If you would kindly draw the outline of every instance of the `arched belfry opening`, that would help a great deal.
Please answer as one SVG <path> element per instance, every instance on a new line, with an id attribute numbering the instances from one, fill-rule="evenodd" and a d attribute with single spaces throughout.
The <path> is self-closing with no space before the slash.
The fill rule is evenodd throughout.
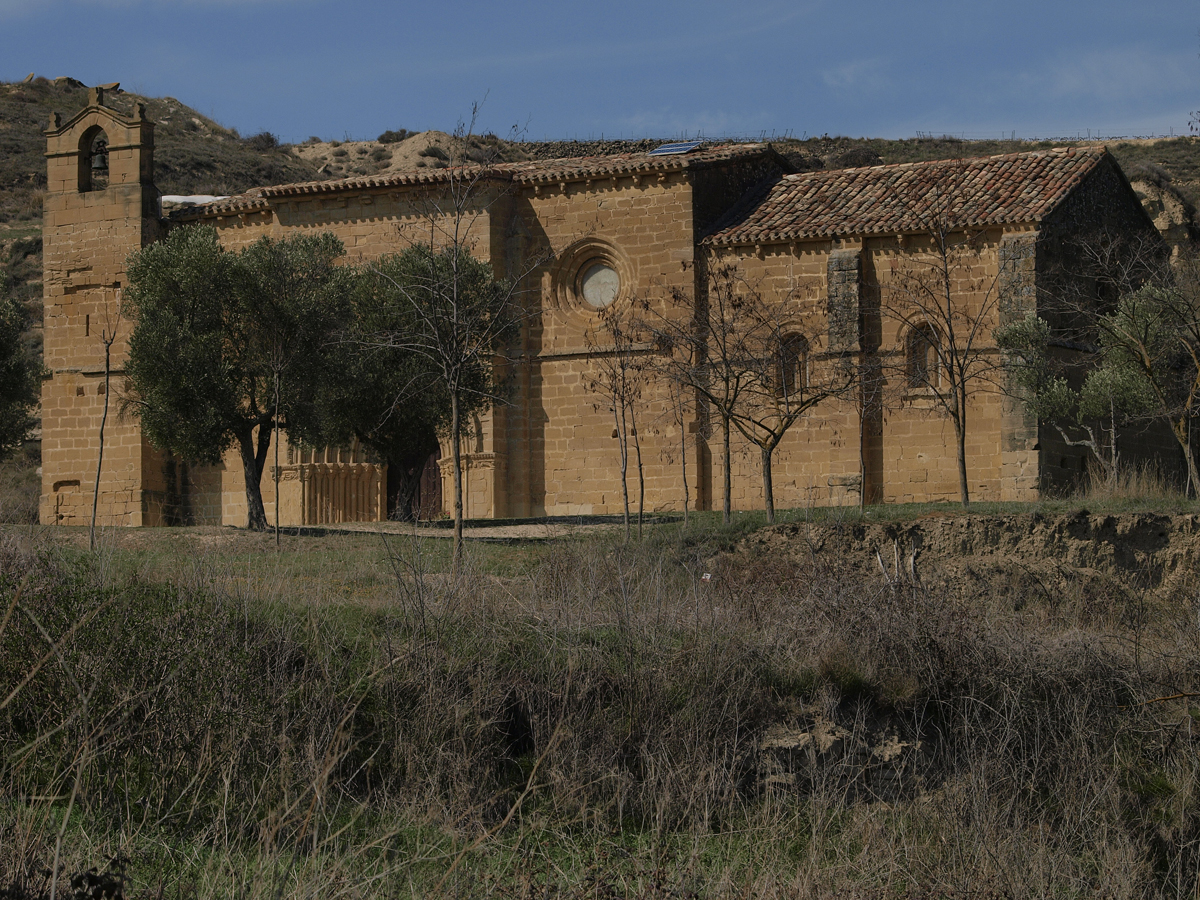
<path id="1" fill-rule="evenodd" d="M 80 139 L 78 161 L 79 159 L 78 190 L 84 192 L 105 190 L 109 184 L 109 139 L 105 130 L 96 125 L 84 131 Z"/>

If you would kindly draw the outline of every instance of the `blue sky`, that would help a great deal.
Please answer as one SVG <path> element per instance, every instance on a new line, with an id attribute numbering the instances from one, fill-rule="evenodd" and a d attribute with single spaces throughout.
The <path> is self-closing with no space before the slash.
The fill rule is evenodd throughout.
<path id="1" fill-rule="evenodd" d="M 982 137 L 1059 137 L 1090 133 L 1111 136 L 1186 133 L 1191 111 L 1200 109 L 1200 7 L 1194 0 L 1054 0 L 865 2 L 812 0 L 692 0 L 686 3 L 626 0 L 581 4 L 540 0 L 387 2 L 359 0 L 0 0 L 0 80 L 69 75 L 89 84 L 119 81 L 128 89 L 176 98 L 246 135 L 268 129 L 286 140 L 372 138 L 388 128 L 451 130 L 481 100 L 478 128 L 505 136 L 516 125 L 530 138 L 748 136 L 777 134 L 905 137 L 924 132 Z"/>

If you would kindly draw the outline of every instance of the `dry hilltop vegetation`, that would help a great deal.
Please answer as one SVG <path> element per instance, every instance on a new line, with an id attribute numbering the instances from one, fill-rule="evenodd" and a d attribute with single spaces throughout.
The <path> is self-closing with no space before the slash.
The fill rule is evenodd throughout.
<path id="1" fill-rule="evenodd" d="M 36 446 L 0 471 L 0 639 L 0 898 L 450 897 L 473 898 L 879 898 L 884 899 L 1197 898 L 1200 883 L 1200 509 L 1143 471 L 1112 487 L 1030 505 L 978 504 L 970 517 L 941 506 L 785 511 L 771 528 L 753 513 L 723 525 L 711 514 L 655 518 L 637 542 L 606 521 L 525 524 L 478 532 L 456 577 L 439 528 L 301 529 L 281 537 L 217 527 L 104 531 L 94 552 L 84 530 L 36 526 Z M 377 141 L 310 141 L 288 147 L 266 133 L 245 138 L 172 99 L 140 98 L 156 123 L 159 186 L 168 194 L 229 194 L 258 185 L 445 165 L 446 135 L 387 131 Z M 86 99 L 78 81 L 36 79 L 0 86 L 0 266 L 4 288 L 40 317 L 41 128 L 52 109 L 69 114 Z M 1195 228 L 1193 199 L 1200 194 L 1200 145 L 1182 138 L 1112 145 L 1153 211 L 1184 240 Z M 1029 143 L 825 138 L 781 143 L 798 167 L 814 168 L 1026 149 Z M 647 148 L 658 141 L 514 143 L 479 135 L 470 152 L 510 159 Z"/>

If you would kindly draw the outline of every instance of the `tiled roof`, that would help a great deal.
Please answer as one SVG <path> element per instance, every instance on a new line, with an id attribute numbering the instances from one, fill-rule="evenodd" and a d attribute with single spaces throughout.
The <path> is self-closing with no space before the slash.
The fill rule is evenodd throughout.
<path id="1" fill-rule="evenodd" d="M 315 195 L 415 185 L 444 183 L 450 178 L 450 169 L 422 169 L 417 171 L 378 176 L 356 177 L 355 178 L 305 182 L 258 188 L 215 202 L 185 208 L 172 214 L 172 218 L 183 219 L 240 213 L 271 208 L 273 200 L 290 198 L 305 195 Z M 504 174 L 492 174 L 493 179 L 510 180 L 511 176 Z M 464 171 L 479 171 L 459 169 L 455 174 L 462 175 Z"/>
<path id="2" fill-rule="evenodd" d="M 245 193 L 208 204 L 193 206 L 173 213 L 172 218 L 186 219 L 247 212 L 270 208 L 272 200 L 300 196 L 444 183 L 454 176 L 474 177 L 478 175 L 497 181 L 511 181 L 520 184 L 556 183 L 568 180 L 675 171 L 706 166 L 732 160 L 748 159 L 774 153 L 768 144 L 735 144 L 696 150 L 686 154 L 659 156 L 639 153 L 502 163 L 490 167 L 485 171 L 478 167 L 427 169 L 384 175 L 298 183 L 253 189 Z"/>
<path id="3" fill-rule="evenodd" d="M 270 204 L 262 198 L 260 187 L 241 194 L 216 200 L 208 203 L 193 204 L 172 211 L 168 217 L 174 220 L 185 220 L 199 217 L 241 213 L 270 208 Z"/>
<path id="4" fill-rule="evenodd" d="M 1066 148 L 980 158 L 900 164 L 787 175 L 754 191 L 714 225 L 704 243 L 723 245 L 759 244 L 837 235 L 924 233 L 939 219 L 956 228 L 1035 222 L 1043 218 L 1107 156 L 1107 150 Z"/>
<path id="5" fill-rule="evenodd" d="M 767 143 L 725 145 L 695 150 L 688 153 L 658 156 L 652 156 L 647 153 L 633 153 L 591 157 L 569 158 L 511 163 L 498 167 L 512 172 L 513 180 L 523 184 L 551 183 L 563 180 L 673 171 L 702 167 L 728 161 L 749 159 L 775 153 Z"/>

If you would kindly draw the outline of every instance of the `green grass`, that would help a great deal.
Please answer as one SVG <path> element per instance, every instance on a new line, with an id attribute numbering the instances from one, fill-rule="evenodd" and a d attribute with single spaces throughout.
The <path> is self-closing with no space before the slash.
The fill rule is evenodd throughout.
<path id="1" fill-rule="evenodd" d="M 33 238 L 40 238 L 42 233 L 42 224 L 40 218 L 36 221 L 17 224 L 8 223 L 0 227 L 0 240 L 9 241 L 21 241 Z"/>
<path id="2" fill-rule="evenodd" d="M 115 578 L 137 576 L 156 582 L 175 578 L 218 579 L 230 590 L 249 592 L 263 599 L 277 595 L 283 604 L 307 597 L 304 602 L 378 605 L 394 594 L 398 577 L 410 580 L 414 573 L 443 574 L 450 570 L 451 542 L 443 529 L 437 537 L 317 528 L 283 529 L 278 553 L 272 533 L 250 533 L 239 528 L 204 526 L 156 529 L 102 528 L 101 554 Z M 593 517 L 605 527 L 554 538 L 466 539 L 467 553 L 474 572 L 489 577 L 520 580 L 565 544 L 595 544 L 612 549 L 621 545 L 620 517 Z M 691 512 L 686 528 L 680 514 L 654 514 L 645 526 L 645 539 L 650 547 L 670 547 L 700 555 L 732 550 L 740 540 L 768 524 L 762 510 L 734 511 L 730 524 L 722 524 L 720 511 Z M 1097 515 L 1154 514 L 1180 515 L 1200 514 L 1200 502 L 1176 495 L 1150 498 L 1075 496 L 1033 502 L 974 502 L 967 516 L 1061 516 L 1085 511 Z M 806 507 L 777 510 L 778 525 L 801 523 L 826 526 L 908 523 L 930 518 L 965 515 L 959 503 L 940 502 L 878 505 L 866 507 Z M 38 482 L 29 469 L 0 466 L 0 492 L 14 509 L 36 508 L 20 501 L 25 492 L 34 497 Z M 50 530 L 74 555 L 85 552 L 87 528 L 62 527 Z M 500 524 L 541 523 L 545 519 L 509 520 Z M 487 528 L 487 519 L 469 522 L 472 527 Z"/>

